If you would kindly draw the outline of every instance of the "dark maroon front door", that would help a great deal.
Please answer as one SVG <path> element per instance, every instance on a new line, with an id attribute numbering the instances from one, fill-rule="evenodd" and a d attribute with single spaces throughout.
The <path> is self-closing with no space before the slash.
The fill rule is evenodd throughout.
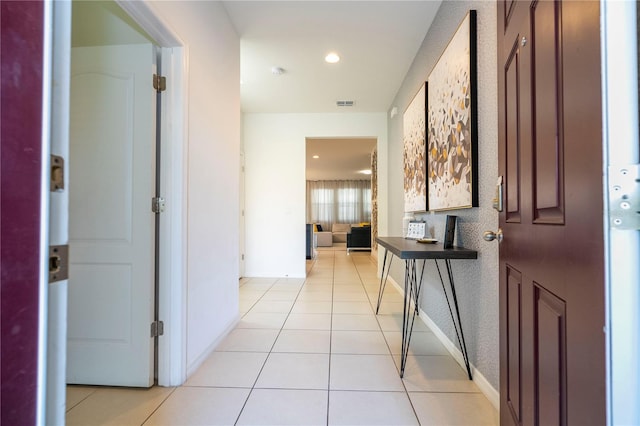
<path id="1" fill-rule="evenodd" d="M 0 1 L 1 36 L 1 91 L 0 228 L 1 232 L 0 251 L 1 286 L 0 290 L 1 358 L 1 425 L 31 425 L 36 423 L 38 331 L 40 204 L 43 36 L 44 22 L 42 1 Z"/>
<path id="2" fill-rule="evenodd" d="M 500 246 L 500 369 L 501 425 L 606 425 L 605 390 L 605 344 L 603 208 L 599 1 L 498 1 L 499 133 L 500 171 L 505 183 L 504 211 L 499 216 L 504 239 Z"/>

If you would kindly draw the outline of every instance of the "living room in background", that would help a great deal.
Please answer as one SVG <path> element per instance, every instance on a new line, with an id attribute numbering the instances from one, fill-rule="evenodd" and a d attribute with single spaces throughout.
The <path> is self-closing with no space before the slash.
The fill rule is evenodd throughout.
<path id="1" fill-rule="evenodd" d="M 334 224 L 342 224 L 371 223 L 371 180 L 346 180 L 344 181 L 307 181 L 307 222 L 321 225 L 323 230 L 331 230 Z"/>
<path id="2" fill-rule="evenodd" d="M 377 146 L 377 139 L 368 137 L 328 138 L 306 137 L 306 223 L 313 224 L 318 247 L 330 247 L 335 243 L 344 245 L 347 241 L 347 235 L 351 230 L 352 225 L 359 226 L 363 224 L 370 225 L 373 219 L 373 199 L 372 180 L 373 176 L 372 155 Z"/>

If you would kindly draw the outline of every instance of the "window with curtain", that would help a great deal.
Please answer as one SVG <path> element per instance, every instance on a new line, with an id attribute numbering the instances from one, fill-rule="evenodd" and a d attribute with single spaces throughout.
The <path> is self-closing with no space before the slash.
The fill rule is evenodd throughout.
<path id="1" fill-rule="evenodd" d="M 335 180 L 333 181 L 307 181 L 307 189 L 306 193 L 307 203 L 307 223 L 320 223 L 325 230 L 331 230 L 333 223 L 350 223 L 371 222 L 371 180 Z"/>

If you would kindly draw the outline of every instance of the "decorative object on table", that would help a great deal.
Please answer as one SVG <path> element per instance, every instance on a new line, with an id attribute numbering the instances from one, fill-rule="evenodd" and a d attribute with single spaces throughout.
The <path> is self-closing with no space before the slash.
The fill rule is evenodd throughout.
<path id="1" fill-rule="evenodd" d="M 418 243 L 427 244 L 433 244 L 437 243 L 438 240 L 437 239 L 429 238 L 422 238 L 417 240 Z"/>
<path id="2" fill-rule="evenodd" d="M 427 154 L 428 194 L 427 207 L 431 211 L 478 207 L 478 189 L 477 106 L 477 60 L 476 37 L 476 10 L 471 10 L 464 19 L 428 77 L 427 104 Z"/>
<path id="3" fill-rule="evenodd" d="M 410 212 L 406 212 L 404 213 L 403 222 L 402 235 L 405 236 L 407 235 L 408 227 L 410 222 L 415 220 L 414 214 Z"/>
<path id="4" fill-rule="evenodd" d="M 427 210 L 426 161 L 426 82 L 421 87 L 405 111 L 403 119 L 404 197 L 404 212 L 423 212 Z"/>
<path id="5" fill-rule="evenodd" d="M 415 240 L 421 239 L 425 237 L 426 229 L 426 221 L 410 221 L 408 225 L 407 232 L 405 238 L 410 239 L 417 239 Z"/>
<path id="6" fill-rule="evenodd" d="M 453 247 L 453 242 L 454 242 L 456 222 L 457 216 L 453 215 L 447 215 L 446 218 L 445 230 L 443 242 L 443 248 L 447 249 Z"/>

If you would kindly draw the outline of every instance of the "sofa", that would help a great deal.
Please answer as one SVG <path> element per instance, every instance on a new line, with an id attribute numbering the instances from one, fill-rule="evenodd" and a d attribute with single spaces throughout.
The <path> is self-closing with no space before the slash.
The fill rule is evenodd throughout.
<path id="1" fill-rule="evenodd" d="M 339 224 L 337 223 L 332 225 L 331 231 L 326 231 L 318 224 L 316 224 L 314 232 L 315 232 L 318 247 L 331 247 L 335 243 L 346 243 L 348 235 L 354 227 L 360 227 L 360 224 Z"/>
<path id="2" fill-rule="evenodd" d="M 371 226 L 353 226 L 350 231 L 347 235 L 347 245 L 346 243 L 347 253 L 353 250 L 371 250 Z"/>
<path id="3" fill-rule="evenodd" d="M 322 225 L 317 223 L 313 225 L 314 233 L 316 241 L 317 247 L 331 247 L 333 244 L 333 239 L 332 232 L 323 230 Z"/>
<path id="4" fill-rule="evenodd" d="M 352 224 L 339 224 L 337 223 L 332 225 L 332 235 L 333 243 L 346 243 L 347 235 L 351 230 Z"/>
<path id="5" fill-rule="evenodd" d="M 333 237 L 332 232 L 328 231 L 316 231 L 315 234 L 316 234 L 317 246 L 320 247 L 331 247 L 333 244 Z"/>

